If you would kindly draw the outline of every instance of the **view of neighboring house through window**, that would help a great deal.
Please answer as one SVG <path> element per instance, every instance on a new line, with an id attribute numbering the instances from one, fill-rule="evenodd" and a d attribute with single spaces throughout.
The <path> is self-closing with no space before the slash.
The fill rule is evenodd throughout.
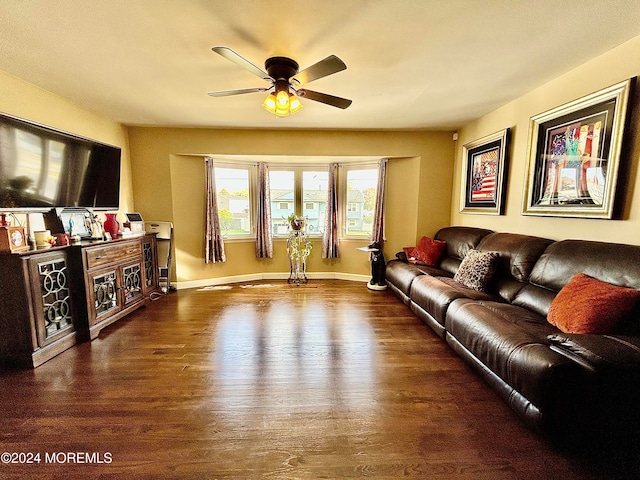
<path id="1" fill-rule="evenodd" d="M 274 235 L 288 235 L 288 224 L 287 217 L 295 212 L 295 175 L 293 170 L 282 170 L 270 169 L 269 174 L 271 205 L 271 213 Z"/>
<path id="2" fill-rule="evenodd" d="M 372 231 L 377 190 L 378 172 L 378 168 L 366 168 L 346 167 L 346 191 L 344 200 L 346 204 L 344 211 L 344 225 L 345 235 L 350 236 L 370 236 Z"/>
<path id="3" fill-rule="evenodd" d="M 252 229 L 249 167 L 231 168 L 227 168 L 215 167 L 215 175 L 216 189 L 219 215 L 222 233 L 224 236 L 247 235 L 252 233 Z"/>
<path id="4" fill-rule="evenodd" d="M 319 235 L 323 232 L 327 199 L 328 171 L 317 167 L 310 169 L 298 167 L 291 169 L 270 169 L 270 181 L 273 230 L 274 235 L 288 235 L 288 224 L 287 217 L 292 214 L 305 217 L 307 221 L 307 235 Z"/>
<path id="5" fill-rule="evenodd" d="M 327 201 L 328 179 L 328 170 L 322 171 L 303 171 L 302 192 L 303 212 L 303 216 L 307 218 L 307 230 L 308 234 L 322 234 L 324 230 L 325 216 Z"/>

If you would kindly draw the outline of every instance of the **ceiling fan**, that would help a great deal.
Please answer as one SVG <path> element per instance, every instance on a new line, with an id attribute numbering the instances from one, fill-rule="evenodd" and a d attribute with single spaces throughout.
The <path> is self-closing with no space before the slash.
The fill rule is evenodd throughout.
<path id="1" fill-rule="evenodd" d="M 268 111 L 282 117 L 298 112 L 303 106 L 298 97 L 307 99 L 343 109 L 347 108 L 352 104 L 352 100 L 297 87 L 346 69 L 345 63 L 335 55 L 331 55 L 299 72 L 299 66 L 296 61 L 288 57 L 276 56 L 268 58 L 265 62 L 265 72 L 229 48 L 220 46 L 211 48 L 213 51 L 262 79 L 271 83 L 270 87 L 261 87 L 211 92 L 207 94 L 214 97 L 229 96 L 250 93 L 272 91 L 261 105 Z"/>

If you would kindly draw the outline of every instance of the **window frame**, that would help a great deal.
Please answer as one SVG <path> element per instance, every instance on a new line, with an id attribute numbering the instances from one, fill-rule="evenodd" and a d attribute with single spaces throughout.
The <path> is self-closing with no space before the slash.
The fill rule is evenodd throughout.
<path id="1" fill-rule="evenodd" d="M 248 171 L 249 211 L 249 223 L 250 227 L 248 233 L 222 234 L 224 241 L 256 239 L 256 231 L 255 224 L 257 209 L 257 169 L 255 164 L 236 163 L 222 162 L 224 161 L 216 162 L 214 158 L 214 175 L 215 169 L 244 170 Z M 218 188 L 218 178 L 216 178 L 216 188 Z M 220 211 L 219 204 L 218 211 Z"/>
<path id="2" fill-rule="evenodd" d="M 350 211 L 348 206 L 355 202 L 347 202 L 348 180 L 348 175 L 350 171 L 365 170 L 375 170 L 379 172 L 379 161 L 374 165 L 369 162 L 365 164 L 352 163 L 354 164 L 342 164 L 339 171 L 338 184 L 338 211 L 340 238 L 343 240 L 371 240 L 372 231 L 366 234 L 351 234 L 347 233 L 349 224 L 351 219 L 347 216 Z M 377 181 L 375 187 L 377 193 Z M 356 206 L 355 211 L 357 211 L 357 203 Z"/>
<path id="3" fill-rule="evenodd" d="M 293 172 L 294 192 L 293 207 L 293 211 L 296 216 L 304 216 L 305 207 L 307 203 L 315 203 L 303 201 L 304 189 L 304 184 L 303 180 L 304 172 L 328 172 L 329 164 L 313 164 L 305 165 L 281 163 L 276 164 L 268 164 L 270 172 L 275 171 L 288 171 Z M 307 236 L 321 238 L 322 234 L 318 228 L 318 231 L 313 231 L 307 230 Z M 274 240 L 288 238 L 288 234 L 279 234 L 273 233 Z"/>

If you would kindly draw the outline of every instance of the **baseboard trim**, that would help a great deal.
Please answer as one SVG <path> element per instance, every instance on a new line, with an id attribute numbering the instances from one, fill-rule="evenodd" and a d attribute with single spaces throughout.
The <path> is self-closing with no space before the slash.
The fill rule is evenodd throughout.
<path id="1" fill-rule="evenodd" d="M 286 272 L 275 272 L 273 273 L 262 273 L 239 275 L 187 281 L 172 282 L 171 285 L 178 290 L 192 288 L 198 288 L 228 284 L 266 280 L 287 280 L 290 274 Z M 311 280 L 322 280 L 333 279 L 367 283 L 371 278 L 365 275 L 336 272 L 307 272 L 307 277 Z"/>

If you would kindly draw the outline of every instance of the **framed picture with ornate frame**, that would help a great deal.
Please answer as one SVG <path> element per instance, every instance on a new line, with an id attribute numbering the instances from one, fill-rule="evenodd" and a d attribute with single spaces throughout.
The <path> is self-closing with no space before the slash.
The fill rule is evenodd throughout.
<path id="1" fill-rule="evenodd" d="M 611 219 L 614 215 L 614 206 L 623 137 L 628 113 L 629 97 L 633 79 L 629 79 L 594 93 L 539 114 L 530 119 L 528 146 L 529 150 L 526 170 L 523 215 L 536 215 Z"/>
<path id="2" fill-rule="evenodd" d="M 469 213 L 499 215 L 504 214 L 504 203 L 508 163 L 508 152 L 509 129 L 508 128 L 463 145 L 463 182 L 461 190 L 461 213 Z"/>

